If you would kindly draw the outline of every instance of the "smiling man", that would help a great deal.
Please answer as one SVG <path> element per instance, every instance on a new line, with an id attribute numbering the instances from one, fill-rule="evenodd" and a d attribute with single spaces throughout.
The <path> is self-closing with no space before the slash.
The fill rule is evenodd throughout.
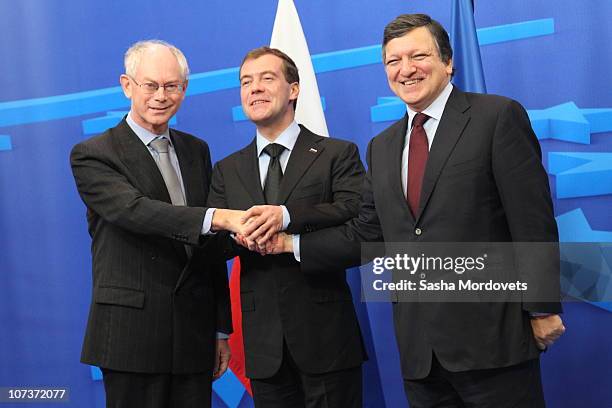
<path id="1" fill-rule="evenodd" d="M 228 238 L 228 257 L 238 253 L 241 263 L 240 290 L 247 376 L 251 379 L 255 407 L 289 408 L 362 407 L 362 381 L 361 368 L 365 353 L 344 269 L 332 267 L 319 274 L 303 274 L 296 259 L 290 254 L 263 256 L 240 247 Z M 266 231 L 286 230 L 293 233 L 301 233 L 343 223 L 357 214 L 364 171 L 355 145 L 345 141 L 318 136 L 295 122 L 295 108 L 300 90 L 298 70 L 293 60 L 277 49 L 262 47 L 250 51 L 243 60 L 240 70 L 240 96 L 244 112 L 256 126 L 256 137 L 248 146 L 224 159 L 215 165 L 208 203 L 210 207 L 244 210 L 254 206 L 260 211 L 258 220 L 251 220 Z"/>
<path id="2" fill-rule="evenodd" d="M 303 275 L 314 275 L 333 267 L 351 267 L 361 263 L 361 243 L 366 242 L 476 242 L 558 242 L 558 237 L 547 175 L 542 165 L 540 148 L 524 108 L 517 102 L 504 97 L 463 92 L 450 83 L 453 71 L 452 51 L 447 33 L 439 23 L 424 14 L 406 14 L 396 18 L 384 29 L 383 60 L 390 89 L 406 104 L 406 115 L 370 141 L 367 156 L 368 166 L 359 216 L 340 227 L 270 241 L 274 245 L 268 251 L 293 251 L 294 243 L 298 245 Z M 559 316 L 561 305 L 552 297 L 537 303 L 448 303 L 419 303 L 397 302 L 393 304 L 395 330 L 406 394 L 411 407 L 465 407 L 496 408 L 505 407 L 538 408 L 544 406 L 539 363 L 539 352 L 555 342 L 565 329 Z M 559 281 L 553 278 L 542 283 L 558 294 Z M 552 257 L 541 261 L 553 270 L 559 261 Z M 260 239 L 257 232 L 247 230 L 250 239 Z M 253 217 L 257 212 L 253 210 L 246 214 Z"/>
<path id="3" fill-rule="evenodd" d="M 185 98 L 189 71 L 186 59 L 179 49 L 163 41 L 151 40 L 135 43 L 125 54 L 125 74 L 119 76 L 123 92 L 131 101 L 130 112 L 117 126 L 74 147 L 71 156 L 71 165 L 79 193 L 87 208 L 87 218 L 92 239 L 93 293 L 81 361 L 101 368 L 106 392 L 106 406 L 110 408 L 154 408 L 209 407 L 211 403 L 211 382 L 225 371 L 230 357 L 226 337 L 231 331 L 226 262 L 214 248 L 208 235 L 213 213 L 206 205 L 212 169 L 208 146 L 203 140 L 168 127 L 168 123 Z"/>

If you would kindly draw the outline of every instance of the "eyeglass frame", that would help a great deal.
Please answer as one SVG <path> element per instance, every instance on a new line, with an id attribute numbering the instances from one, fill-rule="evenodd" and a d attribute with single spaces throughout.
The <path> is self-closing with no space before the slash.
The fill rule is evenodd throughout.
<path id="1" fill-rule="evenodd" d="M 173 83 L 166 84 L 162 85 L 158 84 L 155 82 L 147 82 L 139 83 L 135 78 L 127 74 L 125 75 L 129 78 L 147 94 L 154 94 L 158 92 L 159 88 L 163 88 L 164 92 L 170 94 L 180 94 L 185 91 L 185 82 Z M 169 90 L 168 88 L 173 86 L 177 86 L 176 91 Z M 150 85 L 155 86 L 155 90 L 146 88 Z"/>

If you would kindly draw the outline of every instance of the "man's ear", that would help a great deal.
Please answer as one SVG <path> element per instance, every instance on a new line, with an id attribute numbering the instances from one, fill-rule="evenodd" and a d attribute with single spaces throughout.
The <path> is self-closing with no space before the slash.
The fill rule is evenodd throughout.
<path id="1" fill-rule="evenodd" d="M 126 97 L 126 98 L 131 99 L 132 92 L 133 90 L 133 85 L 131 80 L 130 82 L 130 78 L 125 74 L 120 75 L 120 82 L 123 92 Z"/>
<path id="2" fill-rule="evenodd" d="M 300 89 L 299 87 L 299 83 L 295 82 L 296 83 L 291 84 L 290 99 L 292 101 L 297 100 L 299 93 Z"/>
<path id="3" fill-rule="evenodd" d="M 187 78 L 184 82 L 182 96 L 182 101 L 185 98 L 187 89 L 188 87 L 189 80 Z"/>
<path id="4" fill-rule="evenodd" d="M 446 67 L 446 71 L 449 76 L 451 76 L 453 72 L 453 60 L 451 59 L 449 59 L 449 61 Z"/>

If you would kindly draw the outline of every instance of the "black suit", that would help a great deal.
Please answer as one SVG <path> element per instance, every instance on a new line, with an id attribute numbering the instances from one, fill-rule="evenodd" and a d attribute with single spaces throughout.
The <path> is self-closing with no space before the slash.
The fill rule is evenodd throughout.
<path id="1" fill-rule="evenodd" d="M 211 374 L 213 369 L 216 331 L 231 333 L 226 267 L 224 261 L 213 256 L 210 242 L 200 235 L 205 212 L 211 173 L 209 150 L 205 142 L 188 134 L 171 129 L 170 134 L 180 164 L 188 207 L 173 206 L 160 172 L 148 149 L 130 128 L 124 119 L 118 126 L 75 146 L 71 154 L 71 164 L 79 193 L 87 207 L 87 218 L 92 239 L 93 285 L 92 301 L 82 353 L 82 362 L 121 372 L 187 374 L 202 373 Z M 191 258 L 186 255 L 185 244 L 193 248 Z"/>
<path id="2" fill-rule="evenodd" d="M 365 354 L 349 288 L 345 278 L 345 270 L 334 265 L 317 274 L 308 275 L 301 273 L 299 265 L 291 254 L 264 256 L 244 250 L 239 252 L 241 262 L 241 300 L 247 376 L 254 380 L 272 377 L 282 364 L 284 343 L 300 371 L 312 374 L 326 373 L 360 366 Z M 357 215 L 364 171 L 355 144 L 319 136 L 302 127 L 287 164 L 280 188 L 280 204 L 287 206 L 291 221 L 287 230 L 292 233 L 311 231 L 339 224 Z M 208 203 L 210 207 L 242 209 L 265 203 L 260 179 L 255 139 L 251 144 L 216 164 Z M 229 256 L 236 248 L 228 248 Z"/>
<path id="3" fill-rule="evenodd" d="M 492 242 L 518 241 L 553 242 L 558 240 L 547 176 L 542 166 L 540 148 L 525 111 L 517 102 L 499 96 L 464 93 L 454 88 L 447 102 L 429 153 L 420 200 L 420 213 L 416 220 L 412 216 L 402 190 L 401 177 L 401 155 L 407 129 L 407 115 L 370 141 L 367 154 L 368 168 L 359 217 L 341 227 L 303 235 L 301 239 L 301 268 L 308 276 L 331 267 L 348 267 L 360 264 L 360 243 L 373 241 L 400 242 Z M 560 312 L 560 303 L 535 304 L 507 303 L 400 303 L 393 304 L 396 335 L 400 351 L 402 372 L 405 379 L 420 379 L 429 374 L 433 351 L 442 365 L 450 371 L 461 371 L 511 366 L 538 357 L 539 353 L 534 342 L 528 312 Z"/>

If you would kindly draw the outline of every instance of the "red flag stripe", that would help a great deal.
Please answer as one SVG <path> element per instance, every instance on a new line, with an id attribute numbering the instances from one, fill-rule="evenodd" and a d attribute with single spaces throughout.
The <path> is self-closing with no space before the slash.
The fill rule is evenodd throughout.
<path id="1" fill-rule="evenodd" d="M 243 340 L 242 327 L 241 302 L 240 297 L 240 261 L 239 257 L 235 257 L 233 264 L 229 284 L 230 290 L 231 308 L 233 323 L 233 331 L 228 340 L 232 355 L 229 366 L 232 371 L 237 377 L 251 396 L 252 396 L 250 381 L 245 374 L 245 361 Z"/>

